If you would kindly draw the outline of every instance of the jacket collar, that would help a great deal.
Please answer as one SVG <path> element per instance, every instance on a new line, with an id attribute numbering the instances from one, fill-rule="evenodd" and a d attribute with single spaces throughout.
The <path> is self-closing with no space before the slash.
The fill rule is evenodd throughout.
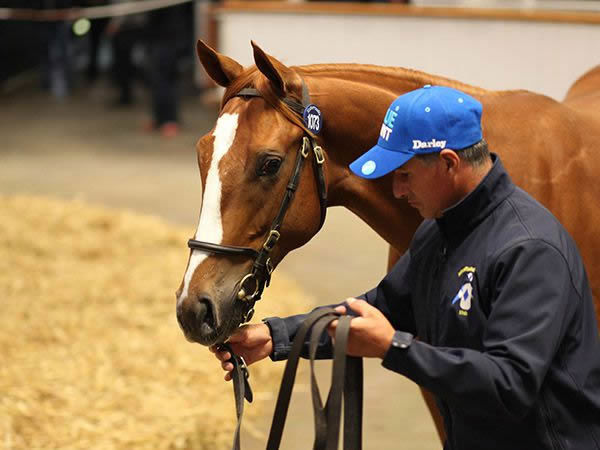
<path id="1" fill-rule="evenodd" d="M 463 199 L 456 204 L 445 210 L 440 218 L 435 219 L 443 235 L 448 239 L 459 238 L 462 234 L 470 231 L 482 221 L 504 200 L 514 191 L 515 186 L 504 168 L 500 159 L 497 155 L 492 153 L 493 166 L 477 187 Z"/>

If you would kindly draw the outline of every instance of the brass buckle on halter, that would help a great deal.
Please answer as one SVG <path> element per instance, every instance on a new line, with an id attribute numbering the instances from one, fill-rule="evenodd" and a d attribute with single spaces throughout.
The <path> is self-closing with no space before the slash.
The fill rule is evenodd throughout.
<path id="1" fill-rule="evenodd" d="M 322 148 L 322 147 L 317 145 L 317 146 L 314 147 L 313 150 L 315 154 L 317 164 L 322 165 L 324 162 L 325 161 L 324 152 Z"/>
<path id="2" fill-rule="evenodd" d="M 269 235 L 263 245 L 263 249 L 268 252 L 271 252 L 272 250 L 276 244 L 280 237 L 280 233 L 276 230 L 270 230 Z"/>
<path id="3" fill-rule="evenodd" d="M 252 301 L 254 297 L 258 294 L 259 290 L 259 283 L 254 274 L 250 273 L 243 277 L 240 283 L 240 290 L 238 291 L 237 298 L 242 301 Z M 247 295 L 244 285 L 248 279 L 253 279 L 255 284 L 254 291 L 251 295 Z"/>
<path id="4" fill-rule="evenodd" d="M 309 154 L 309 148 L 310 144 L 309 140 L 305 135 L 303 138 L 303 143 L 301 149 L 301 153 L 304 158 L 307 158 Z"/>

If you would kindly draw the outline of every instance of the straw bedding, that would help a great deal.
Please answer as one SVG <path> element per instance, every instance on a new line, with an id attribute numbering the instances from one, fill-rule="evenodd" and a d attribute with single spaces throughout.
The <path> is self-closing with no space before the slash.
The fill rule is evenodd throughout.
<path id="1" fill-rule="evenodd" d="M 206 348 L 186 342 L 176 322 L 174 292 L 180 283 L 187 261 L 186 239 L 192 230 L 178 230 L 153 217 L 144 217 L 128 212 L 92 207 L 82 202 L 24 196 L 0 197 L 0 448 L 15 449 L 230 449 L 235 415 L 230 383 L 223 382 L 219 365 Z M 293 282 L 277 272 L 259 307 L 259 316 L 306 310 L 311 302 Z M 270 395 L 277 390 L 283 365 L 266 362 L 252 366 L 252 383 L 258 398 Z M 253 418 L 272 411 L 261 411 L 259 401 L 246 408 L 245 422 L 251 429 Z"/>

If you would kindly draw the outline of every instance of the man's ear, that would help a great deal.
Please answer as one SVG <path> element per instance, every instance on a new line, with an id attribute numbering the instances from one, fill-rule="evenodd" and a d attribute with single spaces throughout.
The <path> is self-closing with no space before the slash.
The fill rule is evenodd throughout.
<path id="1" fill-rule="evenodd" d="M 448 149 L 443 149 L 440 153 L 440 157 L 443 163 L 446 170 L 449 171 L 458 169 L 461 161 L 459 155 L 454 150 Z"/>

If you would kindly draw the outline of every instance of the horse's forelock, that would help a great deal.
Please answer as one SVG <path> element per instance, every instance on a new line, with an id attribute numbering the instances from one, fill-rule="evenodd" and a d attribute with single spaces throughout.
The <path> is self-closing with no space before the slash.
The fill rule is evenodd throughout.
<path id="1" fill-rule="evenodd" d="M 262 97 L 269 105 L 282 114 L 291 122 L 301 128 L 310 135 L 312 135 L 298 115 L 289 108 L 274 89 L 271 83 L 254 65 L 247 69 L 227 87 L 223 96 L 221 103 L 221 110 L 231 98 L 235 97 L 238 92 L 245 88 L 254 88 L 259 91 Z M 301 101 L 297 93 L 290 94 L 297 101 Z M 301 91 L 301 86 L 294 86 L 294 90 Z"/>

